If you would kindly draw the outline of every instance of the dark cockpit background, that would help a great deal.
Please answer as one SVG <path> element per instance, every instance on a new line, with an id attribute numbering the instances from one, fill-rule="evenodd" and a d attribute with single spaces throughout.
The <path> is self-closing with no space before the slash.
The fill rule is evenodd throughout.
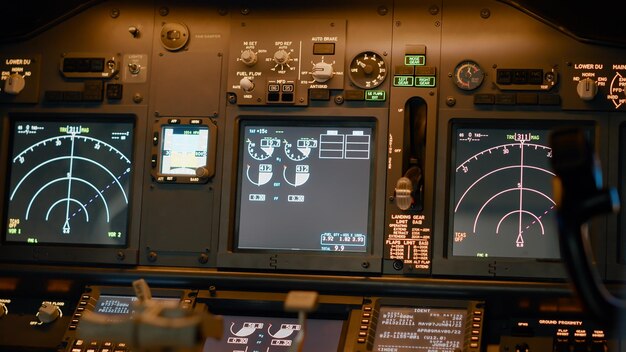
<path id="1" fill-rule="evenodd" d="M 290 291 L 317 291 L 317 307 L 311 314 L 304 351 L 406 351 L 416 349 L 443 351 L 626 351 L 617 323 L 593 317 L 571 289 L 559 250 L 549 135 L 556 128 L 575 126 L 582 129 L 597 151 L 606 183 L 615 186 L 624 199 L 623 178 L 626 171 L 626 30 L 621 20 L 626 4 L 596 3 L 582 6 L 560 1 L 321 1 L 314 2 L 116 1 L 13 2 L 5 4 L 0 29 L 0 134 L 0 351 L 120 351 L 135 343 L 116 336 L 81 338 L 85 311 L 130 319 L 134 300 L 133 280 L 144 278 L 159 301 L 178 301 L 187 310 L 207 311 L 225 317 L 222 341 L 199 342 L 205 351 L 287 351 L 303 326 L 284 304 Z M 602 282 L 618 295 L 626 277 L 624 213 L 596 217 L 589 224 L 594 261 Z"/>

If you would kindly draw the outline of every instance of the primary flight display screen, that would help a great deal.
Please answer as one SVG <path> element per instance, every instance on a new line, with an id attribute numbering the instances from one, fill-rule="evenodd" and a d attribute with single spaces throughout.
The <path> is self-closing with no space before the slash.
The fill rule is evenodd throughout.
<path id="1" fill-rule="evenodd" d="M 206 167 L 208 152 L 209 128 L 206 126 L 182 125 L 167 125 L 162 128 L 162 147 L 161 154 L 160 173 L 164 175 L 196 175 L 196 170 L 201 167 Z"/>
<path id="2" fill-rule="evenodd" d="M 373 125 L 362 123 L 357 126 L 306 125 L 300 126 L 245 122 L 241 124 L 238 190 L 238 203 L 236 248 L 256 250 L 320 251 L 366 252 L 368 248 L 373 150 Z"/>
<path id="3" fill-rule="evenodd" d="M 88 119 L 50 119 L 14 119 L 11 124 L 11 152 L 9 162 L 9 184 L 6 207 L 4 237 L 5 242 L 37 244 L 60 244 L 125 246 L 127 237 L 132 169 L 133 128 L 134 124 L 131 119 L 110 118 L 105 121 Z"/>
<path id="4" fill-rule="evenodd" d="M 464 350 L 467 309 L 444 308 L 380 306 L 379 315 L 372 352 L 383 352 L 392 351 L 396 352 L 411 351 L 430 351 L 451 352 Z"/>
<path id="5" fill-rule="evenodd" d="M 548 138 L 552 125 L 535 121 L 526 124 L 499 121 L 488 124 L 483 124 L 460 123 L 453 125 L 451 140 L 452 154 L 451 158 L 450 235 L 453 256 L 558 259 L 560 255 L 552 183 L 554 175 L 550 162 L 552 151 L 548 144 Z"/>

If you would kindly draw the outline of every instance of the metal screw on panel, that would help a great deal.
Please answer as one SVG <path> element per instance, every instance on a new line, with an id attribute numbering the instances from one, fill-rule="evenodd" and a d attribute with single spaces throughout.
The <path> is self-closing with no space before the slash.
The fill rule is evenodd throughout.
<path id="1" fill-rule="evenodd" d="M 447 97 L 446 101 L 446 105 L 448 105 L 450 107 L 454 106 L 456 103 L 456 99 L 453 97 Z"/>
<path id="2" fill-rule="evenodd" d="M 344 97 L 340 95 L 339 95 L 334 98 L 335 103 L 339 105 L 344 103 Z"/>
<path id="3" fill-rule="evenodd" d="M 431 5 L 429 8 L 429 13 L 432 15 L 437 15 L 439 12 L 439 7 L 436 5 Z"/>
<path id="4" fill-rule="evenodd" d="M 143 100 L 143 96 L 139 93 L 135 93 L 133 96 L 133 102 L 138 104 L 142 102 Z"/>
<path id="5" fill-rule="evenodd" d="M 435 21 L 435 27 L 440 27 L 441 23 L 440 21 Z"/>
<path id="6" fill-rule="evenodd" d="M 434 96 L 435 92 L 432 90 L 431 90 L 427 93 L 431 96 Z"/>
<path id="7" fill-rule="evenodd" d="M 216 292 L 217 290 L 215 286 L 214 285 L 210 285 L 212 286 L 209 286 L 208 290 L 211 297 L 215 297 L 216 296 Z"/>
<path id="8" fill-rule="evenodd" d="M 199 257 L 199 259 L 198 259 L 201 264 L 206 264 L 208 261 L 208 255 L 205 253 L 201 253 Z"/>
<path id="9" fill-rule="evenodd" d="M 237 96 L 235 94 L 231 93 L 229 93 L 227 97 L 227 99 L 230 104 L 236 104 L 237 102 Z"/>
<path id="10" fill-rule="evenodd" d="M 112 8 L 110 12 L 110 16 L 113 18 L 115 18 L 119 17 L 120 13 L 120 10 L 116 8 Z"/>
<path id="11" fill-rule="evenodd" d="M 401 21 L 395 21 L 395 25 L 396 27 L 400 27 L 401 25 Z"/>
<path id="12" fill-rule="evenodd" d="M 392 265 L 394 269 L 398 271 L 403 269 L 403 262 L 400 260 L 394 260 Z"/>
<path id="13" fill-rule="evenodd" d="M 242 8 L 240 12 L 241 12 L 242 15 L 248 15 L 250 11 L 249 8 Z"/>
<path id="14" fill-rule="evenodd" d="M 161 7 L 159 10 L 159 14 L 162 16 L 167 16 L 169 13 L 169 9 L 166 7 Z"/>
<path id="15" fill-rule="evenodd" d="M 148 254 L 148 261 L 153 262 L 155 262 L 156 261 L 158 256 L 156 252 L 152 251 Z"/>
<path id="16" fill-rule="evenodd" d="M 483 8 L 482 10 L 481 8 L 480 14 L 481 18 L 486 19 L 490 17 L 491 13 L 489 9 L 487 8 Z"/>
<path id="17" fill-rule="evenodd" d="M 125 253 L 122 251 L 118 251 L 116 254 L 117 259 L 121 261 L 125 259 Z"/>
<path id="18" fill-rule="evenodd" d="M 380 16 L 384 16 L 388 14 L 388 8 L 386 6 L 382 5 L 378 7 L 377 11 Z"/>
<path id="19" fill-rule="evenodd" d="M 370 264 L 369 262 L 365 261 L 361 263 L 361 267 L 365 269 L 369 268 Z"/>
<path id="20" fill-rule="evenodd" d="M 217 111 L 215 111 L 212 113 L 212 117 L 214 118 L 217 118 L 219 116 Z"/>
<path id="21" fill-rule="evenodd" d="M 388 198 L 389 202 L 393 202 L 395 199 L 395 197 L 393 196 L 389 196 Z"/>

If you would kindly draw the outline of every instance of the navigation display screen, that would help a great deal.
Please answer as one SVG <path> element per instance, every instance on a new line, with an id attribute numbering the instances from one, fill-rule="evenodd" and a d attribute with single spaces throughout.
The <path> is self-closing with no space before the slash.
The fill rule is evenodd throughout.
<path id="1" fill-rule="evenodd" d="M 397 352 L 412 351 L 425 351 L 452 352 L 464 350 L 465 323 L 467 315 L 467 309 L 436 308 L 399 307 L 393 306 L 380 306 L 379 315 L 372 352 L 384 352 L 393 351 Z"/>
<path id="2" fill-rule="evenodd" d="M 238 203 L 236 248 L 257 250 L 367 252 L 370 233 L 370 205 L 373 156 L 373 125 L 362 123 L 355 127 L 322 125 L 316 126 L 296 126 L 247 122 L 242 124 L 240 134 L 240 155 L 238 187 Z"/>
<path id="3" fill-rule="evenodd" d="M 233 316 L 223 316 L 224 331 L 221 340 L 207 339 L 202 352 L 225 351 L 255 351 L 286 352 L 293 351 L 292 345 L 301 328 L 296 319 L 268 317 Z M 312 319 L 307 319 L 306 326 L 306 333 L 302 350 L 304 352 L 337 351 L 341 336 L 344 320 Z"/>
<path id="4" fill-rule="evenodd" d="M 552 125 L 535 121 L 522 125 L 504 121 L 491 122 L 488 128 L 485 123 L 472 125 L 468 123 L 454 125 L 452 129 L 450 220 L 450 233 L 453 256 L 560 259 L 552 182 L 554 175 L 550 162 L 552 151 L 548 144 L 548 138 Z"/>
<path id="5" fill-rule="evenodd" d="M 167 125 L 162 128 L 162 145 L 161 154 L 160 173 L 164 175 L 196 175 L 196 170 L 207 165 L 209 130 L 208 126 L 180 125 Z"/>
<path id="6" fill-rule="evenodd" d="M 127 239 L 130 194 L 132 171 L 133 123 L 130 119 L 122 120 L 118 119 L 96 121 L 92 119 L 42 120 L 13 120 L 11 127 L 11 152 L 9 161 L 8 190 L 3 241 L 33 244 L 64 244 L 125 246 Z"/>

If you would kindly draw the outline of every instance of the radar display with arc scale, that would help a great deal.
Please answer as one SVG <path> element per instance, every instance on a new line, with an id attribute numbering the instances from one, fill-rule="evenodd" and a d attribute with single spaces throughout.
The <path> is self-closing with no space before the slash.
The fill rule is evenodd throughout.
<path id="1" fill-rule="evenodd" d="M 450 231 L 453 256 L 550 259 L 558 259 L 559 255 L 554 203 L 551 187 L 553 174 L 550 164 L 552 152 L 547 143 L 550 126 L 528 128 L 518 124 L 508 126 L 501 122 L 493 122 L 489 126 L 498 125 L 504 127 L 494 128 L 473 124 L 458 125 L 453 128 L 450 213 L 452 224 Z"/>
<path id="2" fill-rule="evenodd" d="M 5 242 L 38 244 L 114 245 L 123 246 L 127 241 L 128 211 L 132 165 L 133 123 L 130 119 L 112 119 L 106 122 L 87 119 L 45 120 L 13 120 L 12 127 L 8 201 L 4 237 Z"/>

